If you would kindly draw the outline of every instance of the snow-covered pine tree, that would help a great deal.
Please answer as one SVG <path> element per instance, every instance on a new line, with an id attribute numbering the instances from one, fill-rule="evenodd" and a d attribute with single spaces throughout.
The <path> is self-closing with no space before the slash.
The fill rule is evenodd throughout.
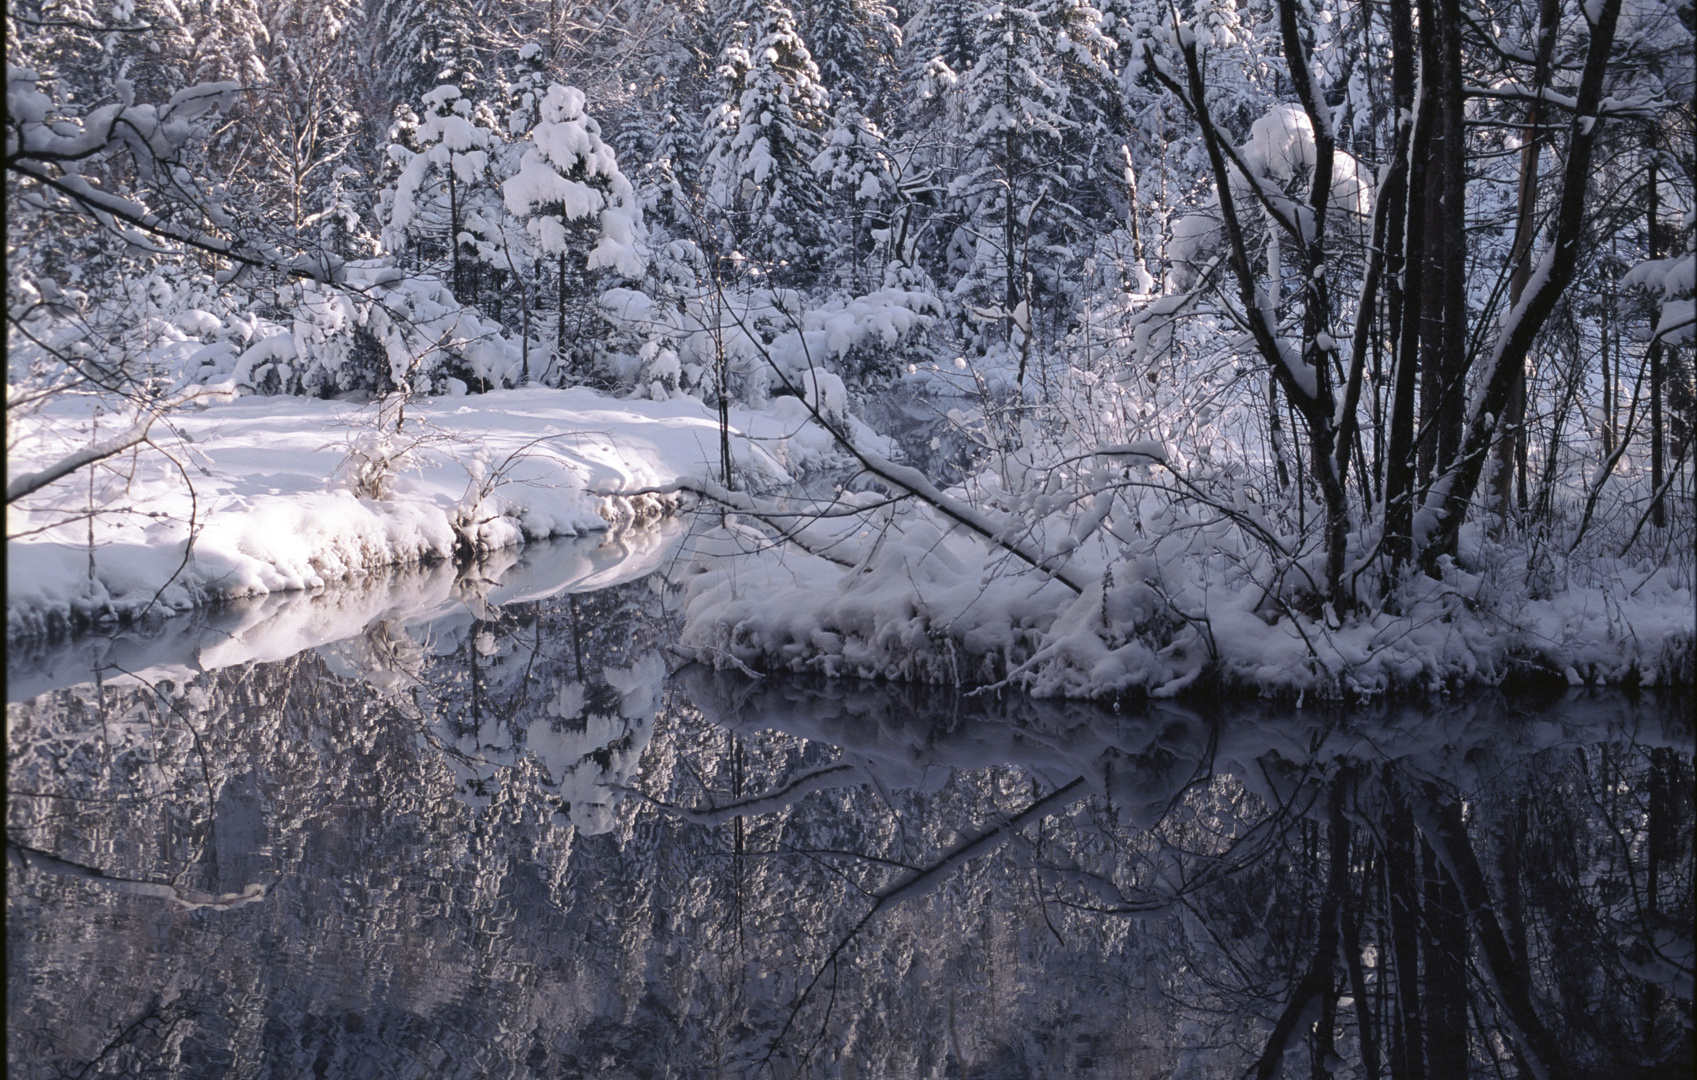
<path id="1" fill-rule="evenodd" d="M 706 198 L 709 216 L 720 229 L 725 246 L 753 260 L 778 284 L 800 284 L 810 279 L 822 261 L 823 190 L 811 166 L 818 154 L 828 99 L 810 53 L 796 29 L 793 15 L 783 0 L 754 0 L 750 19 L 723 52 L 720 72 L 726 96 L 709 116 L 706 128 Z"/>
<path id="2" fill-rule="evenodd" d="M 902 39 L 894 8 L 881 0 L 817 0 L 797 13 L 802 19 L 801 28 L 834 107 L 847 95 L 854 96 L 865 115 L 882 119 L 899 77 L 896 62 Z"/>
<path id="3" fill-rule="evenodd" d="M 695 235 L 699 227 L 697 199 L 702 176 L 702 118 L 720 93 L 712 60 L 718 49 L 710 15 L 697 4 L 682 4 L 656 31 L 640 37 L 633 65 L 639 73 L 633 80 L 635 91 L 626 102 L 624 113 L 608 124 L 618 159 L 624 163 L 650 229 L 665 229 L 673 235 Z M 658 20 L 663 12 L 650 13 Z"/>
<path id="4" fill-rule="evenodd" d="M 112 78 L 126 80 L 132 84 L 139 100 L 164 100 L 190 82 L 194 43 L 178 5 L 168 0 L 120 0 L 108 7 L 101 22 L 105 25 L 128 25 L 149 27 L 145 32 L 115 32 L 104 35 L 104 48 L 109 57 Z"/>
<path id="5" fill-rule="evenodd" d="M 927 0 L 913 15 L 904 32 L 903 51 L 906 58 L 904 84 L 911 88 L 924 82 L 935 61 L 939 61 L 957 77 L 971 70 L 978 57 L 972 5 L 951 0 Z"/>
<path id="6" fill-rule="evenodd" d="M 471 97 L 483 66 L 476 46 L 479 39 L 476 13 L 468 0 L 376 0 L 371 22 L 373 66 L 387 81 L 392 102 L 408 102 L 416 100 L 435 87 L 449 82 Z"/>
<path id="7" fill-rule="evenodd" d="M 500 190 L 503 182 L 518 172 L 528 136 L 540 117 L 543 97 L 550 83 L 543 45 L 528 41 L 510 66 L 497 72 L 474 112 L 484 117 L 490 130 L 484 184 L 468 193 L 458 237 L 465 290 L 461 298 L 500 320 L 507 329 L 522 335 L 525 363 L 521 364 L 521 377 L 529 379 L 529 346 L 534 337 L 530 320 L 547 273 L 523 220 L 505 209 Z"/>
<path id="8" fill-rule="evenodd" d="M 55 80 L 62 107 L 74 108 L 97 99 L 105 73 L 105 56 L 97 30 L 105 21 L 94 0 L 21 0 L 8 6 L 6 52 L 8 65 L 30 68 L 46 79 Z"/>
<path id="9" fill-rule="evenodd" d="M 638 244 L 642 223 L 641 210 L 631 184 L 618 167 L 613 148 L 602 139 L 598 123 L 584 113 L 584 93 L 573 87 L 551 84 L 540 101 L 538 119 L 521 144 L 524 151 L 515 173 L 502 183 L 505 212 L 522 221 L 534 253 L 553 273 L 555 297 L 556 356 L 570 363 L 584 359 L 583 343 L 574 339 L 570 308 L 573 300 L 595 300 L 589 274 L 605 268 L 631 278 L 642 274 L 645 262 Z"/>
<path id="10" fill-rule="evenodd" d="M 365 132 L 357 84 L 347 74 L 357 68 L 357 46 L 364 16 L 360 0 L 325 0 L 309 9 L 287 4 L 254 8 L 262 32 L 249 39 L 255 50 L 249 57 L 242 136 L 226 149 L 241 166 L 231 170 L 231 180 L 247 186 L 280 211 L 293 229 L 317 231 L 330 207 L 340 204 L 345 211 L 357 197 L 344 183 L 331 180 L 353 157 L 356 142 Z"/>
<path id="11" fill-rule="evenodd" d="M 847 265 L 839 266 L 839 274 L 855 293 L 864 292 L 879 275 L 873 258 L 878 235 L 882 230 L 887 241 L 891 210 L 897 186 L 882 132 L 861 110 L 854 96 L 845 96 L 836 108 L 824 148 L 813 163 L 827 191 L 833 248 L 848 251 Z"/>
<path id="12" fill-rule="evenodd" d="M 260 0 L 225 0 L 215 5 L 204 5 L 190 18 L 193 39 L 192 76 L 196 81 L 234 81 L 246 86 L 256 86 L 264 83 L 269 75 L 261 58 L 268 46 L 269 31 Z"/>
<path id="13" fill-rule="evenodd" d="M 399 175 L 383 197 L 383 244 L 387 250 L 418 267 L 446 269 L 456 297 L 465 302 L 470 301 L 476 272 L 471 255 L 461 238 L 474 204 L 494 202 L 495 194 L 487 173 L 491 152 L 498 144 L 495 118 L 487 107 L 478 108 L 453 85 L 440 85 L 424 96 L 422 117 L 403 112 L 390 148 L 391 159 L 400 166 Z"/>
<path id="14" fill-rule="evenodd" d="M 1105 183 L 1118 183 L 1124 165 L 1107 168 L 1103 116 L 1117 101 L 1117 88 L 1105 59 L 1113 47 L 1100 31 L 1101 12 L 1081 0 L 990 0 L 975 11 L 977 62 L 959 81 L 969 168 L 950 186 L 970 222 L 957 234 L 956 248 L 966 263 L 955 293 L 979 319 L 1000 323 L 1010 345 L 1019 350 L 1022 381 L 1033 324 L 1034 303 L 1064 292 L 1067 264 L 1081 256 L 1071 249 L 1100 208 L 1093 204 Z"/>
<path id="15" fill-rule="evenodd" d="M 57 91 L 62 107 L 87 106 L 114 92 L 117 80 L 125 80 L 139 101 L 165 100 L 189 80 L 193 42 L 178 6 L 168 0 L 119 0 L 110 4 L 93 0 L 24 0 L 7 6 L 7 61 L 14 66 L 26 66 L 60 82 Z"/>

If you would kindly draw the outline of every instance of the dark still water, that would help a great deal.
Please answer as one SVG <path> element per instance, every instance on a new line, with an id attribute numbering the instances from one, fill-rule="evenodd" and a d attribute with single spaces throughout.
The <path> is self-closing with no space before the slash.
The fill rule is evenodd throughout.
<path id="1" fill-rule="evenodd" d="M 1161 705 L 1139 711 L 891 686 L 748 678 L 679 666 L 667 649 L 677 599 L 658 584 L 666 536 L 609 547 L 544 544 L 459 577 L 449 568 L 376 577 L 358 588 L 237 605 L 150 632 L 12 652 L 8 662 L 7 1052 L 11 1077 L 1125 1077 L 1676 1077 L 1692 1069 L 1693 774 L 1689 700 L 1586 693 L 1528 702 L 1486 693 L 1440 704 L 1342 710 Z"/>

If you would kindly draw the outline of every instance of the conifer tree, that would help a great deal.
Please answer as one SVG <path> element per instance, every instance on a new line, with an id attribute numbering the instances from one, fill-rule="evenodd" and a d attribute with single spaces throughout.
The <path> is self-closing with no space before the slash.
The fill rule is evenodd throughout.
<path id="1" fill-rule="evenodd" d="M 126 0 L 109 8 L 105 20 L 116 18 L 123 24 L 148 27 L 145 32 L 117 32 L 106 35 L 105 46 L 114 79 L 124 79 L 132 85 L 139 100 L 165 99 L 189 83 L 191 72 L 190 60 L 194 44 L 179 7 L 170 0 Z"/>
<path id="2" fill-rule="evenodd" d="M 468 0 L 377 0 L 371 31 L 374 36 L 373 64 L 388 84 L 392 101 L 413 101 L 440 84 L 453 83 L 470 97 L 481 73 L 481 59 L 477 53 L 478 19 Z"/>
<path id="3" fill-rule="evenodd" d="M 719 90 L 711 62 L 716 47 L 706 44 L 714 34 L 707 13 L 686 5 L 667 25 L 666 32 L 651 34 L 643 40 L 633 66 L 640 72 L 635 81 L 635 96 L 629 101 L 619 123 L 609 125 L 617 156 L 624 163 L 650 228 L 665 228 L 678 235 L 693 233 L 698 209 L 693 200 L 701 185 L 703 156 L 702 119 Z"/>
<path id="4" fill-rule="evenodd" d="M 252 122 L 244 123 L 243 169 L 232 177 L 263 191 L 268 202 L 285 210 L 287 220 L 295 230 L 317 230 L 328 213 L 345 213 L 360 200 L 345 184 L 331 181 L 352 158 L 355 142 L 364 132 L 356 86 L 347 74 L 357 66 L 356 46 L 364 18 L 359 0 L 326 0 L 308 10 L 295 5 L 278 5 L 262 12 L 264 34 L 254 41 L 260 80 L 249 84 L 245 109 Z"/>
<path id="5" fill-rule="evenodd" d="M 630 182 L 619 169 L 612 147 L 602 140 L 598 123 L 584 113 L 585 95 L 576 88 L 552 84 L 540 101 L 538 122 L 527 132 L 517 171 L 502 183 L 505 212 L 522 221 L 536 259 L 553 270 L 555 289 L 556 356 L 566 358 L 574 352 L 569 343 L 568 307 L 572 299 L 587 292 L 586 274 L 608 268 L 630 278 L 641 274 L 645 263 L 637 244 L 642 214 Z M 510 243 L 504 249 L 510 265 L 512 258 Z"/>
<path id="6" fill-rule="evenodd" d="M 873 268 L 869 263 L 878 231 L 889 228 L 891 203 L 897 191 L 884 135 L 872 121 L 862 113 L 855 98 L 847 95 L 836 108 L 825 146 L 813 164 L 828 194 L 829 217 L 833 227 L 833 246 L 848 253 L 846 269 L 855 292 L 864 291 Z"/>
<path id="7" fill-rule="evenodd" d="M 909 22 L 902 44 L 907 61 L 904 77 L 905 86 L 916 87 L 934 76 L 935 64 L 940 61 L 943 69 L 957 77 L 971 70 L 977 59 L 976 37 L 973 26 L 973 9 L 971 5 L 950 0 L 928 0 Z"/>
<path id="8" fill-rule="evenodd" d="M 790 9 L 780 0 L 757 0 L 754 20 L 744 26 L 744 37 L 725 47 L 721 69 L 726 98 L 709 116 L 706 138 L 707 201 L 730 246 L 759 263 L 781 283 L 796 283 L 808 279 L 820 258 L 819 240 L 823 232 L 823 192 L 811 166 L 819 151 L 827 98 L 811 55 L 796 29 Z"/>
<path id="9" fill-rule="evenodd" d="M 840 104 L 844 96 L 853 96 L 867 115 L 881 118 L 897 80 L 896 59 L 902 39 L 894 8 L 880 0 L 819 0 L 806 10 L 803 32 L 833 105 Z"/>
<path id="10" fill-rule="evenodd" d="M 465 242 L 465 225 L 476 204 L 492 202 L 495 194 L 488 174 L 491 152 L 497 145 L 494 117 L 487 107 L 478 108 L 453 85 L 442 85 L 424 95 L 422 117 L 404 111 L 397 127 L 398 140 L 390 146 L 391 157 L 400 167 L 398 177 L 385 195 L 384 247 L 425 267 L 446 260 L 455 296 L 468 302 L 474 289 L 474 253 Z"/>
<path id="11" fill-rule="evenodd" d="M 990 1 L 976 11 L 976 64 L 959 81 L 969 171 L 952 185 L 971 220 L 970 260 L 956 290 L 980 315 L 1002 322 L 1009 343 L 1023 350 L 1030 342 L 1034 290 L 1057 291 L 1061 268 L 1053 259 L 1032 259 L 1033 251 L 1058 253 L 1082 234 L 1093 211 L 1093 190 L 1116 176 L 1104 172 L 1097 137 L 1115 91 L 1105 57 L 1113 47 L 1100 31 L 1100 12 L 1079 0 Z"/>

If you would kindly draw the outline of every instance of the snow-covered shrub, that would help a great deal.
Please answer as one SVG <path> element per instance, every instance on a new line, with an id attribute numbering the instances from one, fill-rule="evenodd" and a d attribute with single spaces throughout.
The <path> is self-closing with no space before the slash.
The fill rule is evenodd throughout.
<path id="1" fill-rule="evenodd" d="M 936 295 L 916 290 L 885 288 L 862 296 L 814 298 L 800 292 L 734 283 L 717 289 L 696 246 L 687 242 L 675 242 L 658 252 L 640 289 L 612 288 L 602 297 L 603 308 L 627 349 L 626 379 L 639 396 L 683 392 L 715 398 L 720 392 L 720 371 L 731 399 L 758 407 L 775 392 L 801 393 L 800 377 L 814 368 L 829 371 L 862 387 L 889 380 L 907 364 L 904 350 L 917 347 L 943 307 Z"/>
<path id="2" fill-rule="evenodd" d="M 275 290 L 290 320 L 287 324 L 271 320 L 238 321 L 247 343 L 242 349 L 204 349 L 194 355 L 199 366 L 188 373 L 202 383 L 230 382 L 248 392 L 333 396 L 349 393 L 385 394 L 398 389 L 425 394 L 516 385 L 520 373 L 522 346 L 505 336 L 500 325 L 457 302 L 446 285 L 431 275 L 405 273 L 382 259 L 349 263 L 344 282 L 333 286 L 303 281 Z"/>

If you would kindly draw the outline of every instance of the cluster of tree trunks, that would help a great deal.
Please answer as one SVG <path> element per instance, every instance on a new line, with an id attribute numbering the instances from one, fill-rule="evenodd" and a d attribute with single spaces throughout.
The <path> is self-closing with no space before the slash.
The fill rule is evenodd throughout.
<path id="1" fill-rule="evenodd" d="M 1530 66 L 1507 313 L 1495 328 L 1482 328 L 1468 301 L 1465 21 L 1458 0 L 1426 0 L 1389 7 L 1392 101 L 1398 119 L 1394 144 L 1376 196 L 1348 355 L 1335 343 L 1336 318 L 1324 271 L 1336 254 L 1326 224 L 1335 150 L 1329 104 L 1313 81 L 1296 0 L 1280 0 L 1280 25 L 1288 73 L 1315 132 L 1315 160 L 1303 215 L 1282 213 L 1269 201 L 1231 147 L 1206 102 L 1208 88 L 1193 38 L 1180 35 L 1186 70 L 1175 72 L 1148 58 L 1156 79 L 1182 100 L 1201 130 L 1218 194 L 1239 318 L 1307 434 L 1312 477 L 1326 514 L 1326 598 L 1341 608 L 1355 601 L 1344 544 L 1352 526 L 1346 484 L 1353 451 L 1364 470 L 1356 419 L 1366 367 L 1375 346 L 1389 343 L 1394 362 L 1388 404 L 1379 419 L 1387 432 L 1373 485 L 1382 518 L 1382 554 L 1391 577 L 1415 562 L 1430 572 L 1456 549 L 1458 533 L 1493 461 L 1490 502 L 1505 515 L 1517 472 L 1524 492 L 1526 365 L 1532 346 L 1571 283 L 1578 267 L 1594 153 L 1605 123 L 1604 92 L 1620 11 L 1619 0 L 1604 0 L 1588 15 L 1588 41 L 1577 85 L 1559 125 L 1549 90 L 1561 6 L 1542 1 L 1536 55 Z M 1291 251 L 1302 279 L 1299 362 L 1261 297 L 1275 295 L 1282 266 L 1255 267 L 1240 202 L 1244 176 Z M 1538 161 L 1553 139 L 1563 159 L 1553 199 L 1545 190 Z M 1651 349 L 1652 398 L 1661 387 L 1659 349 Z M 1659 401 L 1657 397 L 1655 478 L 1661 480 Z M 1539 206 L 1553 207 L 1539 242 Z"/>

